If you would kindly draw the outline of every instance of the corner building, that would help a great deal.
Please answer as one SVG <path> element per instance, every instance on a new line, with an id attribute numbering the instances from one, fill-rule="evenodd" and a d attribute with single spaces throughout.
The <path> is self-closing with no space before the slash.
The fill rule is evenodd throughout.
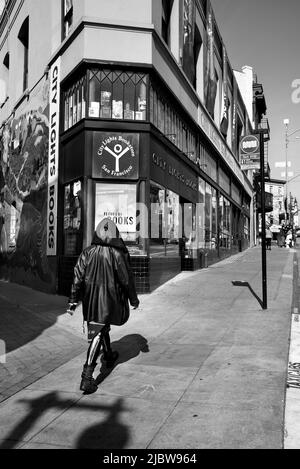
<path id="1" fill-rule="evenodd" d="M 182 271 L 202 268 L 249 247 L 253 242 L 253 201 L 252 172 L 242 172 L 239 162 L 239 143 L 242 136 L 252 132 L 253 125 L 232 69 L 209 1 L 191 0 L 12 0 L 5 3 L 0 22 L 1 107 L 0 111 L 1 163 L 0 186 L 4 220 L 1 230 L 0 277 L 46 291 L 68 294 L 76 260 L 83 247 L 90 244 L 95 227 L 106 215 L 115 221 L 130 251 L 138 292 L 149 292 Z"/>

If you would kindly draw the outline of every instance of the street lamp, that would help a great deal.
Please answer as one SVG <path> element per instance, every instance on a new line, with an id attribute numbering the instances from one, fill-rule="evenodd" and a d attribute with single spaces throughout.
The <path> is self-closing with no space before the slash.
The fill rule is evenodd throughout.
<path id="1" fill-rule="evenodd" d="M 287 220 L 288 202 L 288 181 L 289 183 L 288 176 L 288 151 L 289 137 L 300 131 L 300 128 L 296 130 L 289 134 L 288 131 L 290 121 L 287 117 L 283 122 L 285 126 L 285 160 L 286 169 L 285 173 L 286 179 L 286 207 L 285 216 L 286 223 L 287 225 Z"/>

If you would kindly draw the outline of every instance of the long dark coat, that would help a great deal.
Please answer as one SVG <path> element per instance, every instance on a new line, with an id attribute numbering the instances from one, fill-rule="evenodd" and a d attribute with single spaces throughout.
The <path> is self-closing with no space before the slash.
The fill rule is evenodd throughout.
<path id="1" fill-rule="evenodd" d="M 130 257 L 127 249 L 119 233 L 117 228 L 112 221 L 108 219 L 104 219 L 98 226 L 93 238 L 92 245 L 83 250 L 77 261 L 74 271 L 74 279 L 69 300 L 70 303 L 77 303 L 82 300 L 82 307 L 84 320 L 88 322 L 92 321 L 103 324 L 120 325 L 124 324 L 129 318 L 129 301 L 132 306 L 137 306 L 139 302 L 136 292 L 133 275 L 130 263 Z"/>

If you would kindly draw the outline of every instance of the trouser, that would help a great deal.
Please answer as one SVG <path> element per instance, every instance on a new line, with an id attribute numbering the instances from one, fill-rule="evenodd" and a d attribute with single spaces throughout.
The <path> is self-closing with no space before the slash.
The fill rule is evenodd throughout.
<path id="1" fill-rule="evenodd" d="M 106 356 L 111 351 L 109 331 L 110 331 L 110 326 L 101 324 L 93 323 L 88 323 L 88 338 L 90 345 L 87 354 L 86 365 L 90 366 L 91 365 L 96 365 L 97 360 L 100 354 L 101 348 L 102 346 Z"/>

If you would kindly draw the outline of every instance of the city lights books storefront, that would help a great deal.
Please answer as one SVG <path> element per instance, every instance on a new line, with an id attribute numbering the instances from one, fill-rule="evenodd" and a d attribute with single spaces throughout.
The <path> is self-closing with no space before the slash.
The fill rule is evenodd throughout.
<path id="1" fill-rule="evenodd" d="M 104 217 L 109 217 L 115 222 L 130 252 L 138 291 L 149 292 L 181 271 L 199 268 L 237 251 L 241 227 L 244 236 L 249 228 L 249 219 L 241 210 L 243 199 L 242 187 L 232 181 L 226 169 L 217 163 L 217 158 L 202 148 L 199 154 L 199 137 L 196 130 L 183 119 L 184 114 L 175 99 L 151 80 L 146 73 L 94 69 L 88 70 L 71 85 L 65 85 L 63 94 L 64 126 L 60 141 L 60 212 L 64 221 L 58 225 L 58 237 L 63 243 L 58 243 L 59 273 L 59 291 L 65 294 L 69 291 L 74 265 L 83 247 L 89 245 L 95 228 Z M 201 171 L 196 156 L 201 153 L 206 169 L 205 173 Z M 219 179 L 223 187 L 217 185 Z"/>

